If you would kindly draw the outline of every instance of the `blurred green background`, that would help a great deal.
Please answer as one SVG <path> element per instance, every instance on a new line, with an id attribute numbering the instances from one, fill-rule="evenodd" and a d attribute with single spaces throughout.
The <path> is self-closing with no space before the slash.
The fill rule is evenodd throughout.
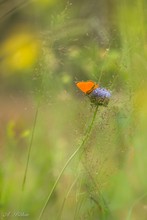
<path id="1" fill-rule="evenodd" d="M 67 167 L 56 187 L 41 218 L 45 220 L 106 220 L 147 220 L 147 177 L 146 173 L 147 159 L 147 88 L 146 84 L 147 72 L 147 2 L 143 0 L 102 0 L 75 0 L 71 1 L 59 0 L 0 0 L 0 101 L 1 105 L 0 112 L 0 219 L 24 219 L 36 220 L 45 204 L 47 197 L 63 166 L 82 141 L 85 131 L 93 116 L 94 111 L 86 97 L 76 88 L 75 81 L 93 80 L 111 91 L 112 97 L 108 106 L 99 108 L 97 114 L 92 131 L 85 145 L 83 154 L 79 153 Z M 24 190 L 21 191 L 27 163 L 29 161 Z"/>

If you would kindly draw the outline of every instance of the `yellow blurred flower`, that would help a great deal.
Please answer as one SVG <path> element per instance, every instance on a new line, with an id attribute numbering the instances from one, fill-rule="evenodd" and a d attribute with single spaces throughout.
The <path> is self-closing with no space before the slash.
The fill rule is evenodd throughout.
<path id="1" fill-rule="evenodd" d="M 10 34 L 1 45 L 1 53 L 0 51 L 1 56 L 3 59 L 3 64 L 4 68 L 9 68 L 13 73 L 13 71 L 24 70 L 29 68 L 33 66 L 37 59 L 40 51 L 40 44 L 36 37 L 35 38 L 35 34 L 28 31 L 23 31 L 22 33 L 21 29 L 16 29 L 16 31 Z"/>
<path id="2" fill-rule="evenodd" d="M 39 7 L 43 8 L 52 6 L 56 4 L 58 0 L 37 0 L 34 2 L 37 6 L 37 7 L 41 8 Z"/>
<path id="3" fill-rule="evenodd" d="M 147 111 L 147 101 L 146 103 L 147 97 L 147 88 L 141 88 L 140 90 L 136 91 L 134 98 L 134 102 L 135 108 L 137 111 L 143 111 L 141 110 L 145 111 L 143 110 Z"/>
<path id="4" fill-rule="evenodd" d="M 147 97 L 147 89 L 146 87 L 142 87 L 140 90 L 136 91 L 136 93 L 134 95 L 134 100 L 133 100 L 135 115 L 137 116 L 134 118 L 139 118 L 137 119 L 141 122 L 142 120 L 143 124 L 147 123 L 147 101 L 146 103 Z"/>

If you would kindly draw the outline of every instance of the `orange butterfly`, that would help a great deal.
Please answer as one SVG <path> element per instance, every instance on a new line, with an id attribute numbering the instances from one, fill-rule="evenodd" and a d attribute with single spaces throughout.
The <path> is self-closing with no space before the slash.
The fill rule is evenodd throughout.
<path id="1" fill-rule="evenodd" d="M 81 82 L 77 82 L 76 85 L 80 90 L 86 94 L 90 94 L 93 90 L 99 87 L 99 85 L 92 81 L 85 81 L 87 82 L 82 81 Z"/>

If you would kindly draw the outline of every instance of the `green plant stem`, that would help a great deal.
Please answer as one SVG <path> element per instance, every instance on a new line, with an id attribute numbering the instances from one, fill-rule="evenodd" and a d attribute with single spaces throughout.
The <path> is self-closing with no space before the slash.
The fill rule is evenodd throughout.
<path id="1" fill-rule="evenodd" d="M 126 220 L 131 220 L 131 216 L 133 211 L 134 206 L 144 198 L 147 196 L 147 193 L 146 193 L 141 196 L 135 201 L 130 209 L 128 214 Z"/>
<path id="2" fill-rule="evenodd" d="M 64 207 L 66 201 L 72 189 L 76 183 L 78 179 L 79 178 L 76 178 L 69 188 L 67 192 L 65 197 L 64 198 L 61 208 L 60 213 L 59 211 L 58 218 L 56 219 L 60 220 L 62 216 L 62 214 Z"/>
<path id="3" fill-rule="evenodd" d="M 23 179 L 22 186 L 22 191 L 23 191 L 25 186 L 27 174 L 28 168 L 30 157 L 31 150 L 34 137 L 35 130 L 38 114 L 39 108 L 39 104 L 40 104 L 39 102 L 36 110 L 36 111 L 33 125 L 31 138 L 30 143 L 28 148 L 28 152 L 26 165 Z"/>
<path id="4" fill-rule="evenodd" d="M 55 189 L 62 175 L 66 168 L 69 164 L 79 151 L 84 145 L 88 139 L 93 126 L 93 124 L 95 120 L 98 109 L 98 105 L 97 105 L 94 112 L 91 123 L 90 124 L 88 127 L 87 132 L 86 130 L 85 136 L 81 144 L 80 145 L 69 158 L 62 169 L 52 188 L 48 196 L 47 197 L 46 201 L 42 209 L 38 218 L 38 220 L 40 220 L 41 219 L 44 212 L 51 197 L 51 196 Z"/>

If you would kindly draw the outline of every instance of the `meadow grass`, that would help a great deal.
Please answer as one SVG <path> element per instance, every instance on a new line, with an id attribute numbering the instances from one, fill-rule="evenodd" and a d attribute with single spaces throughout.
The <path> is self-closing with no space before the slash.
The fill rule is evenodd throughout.
<path id="1" fill-rule="evenodd" d="M 1 149 L 0 188 L 0 219 L 22 219 L 25 214 L 27 219 L 59 219 L 67 220 L 71 219 L 96 220 L 147 220 L 147 181 L 146 170 L 147 140 L 146 136 L 147 126 L 147 106 L 146 69 L 147 57 L 146 34 L 147 30 L 146 23 L 147 18 L 146 11 L 147 5 L 144 0 L 124 1 L 115 2 L 109 25 L 115 33 L 106 36 L 105 28 L 98 21 L 98 26 L 94 26 L 96 18 L 75 19 L 72 10 L 72 5 L 63 8 L 59 14 L 52 16 L 50 30 L 42 36 L 43 46 L 42 56 L 37 66 L 35 72 L 37 79 L 31 86 L 28 96 L 18 99 L 17 95 L 13 93 L 13 102 L 9 99 L 9 105 L 5 105 L 9 112 L 2 108 L 7 115 L 2 130 L 2 143 L 5 147 Z M 78 91 L 75 85 L 76 80 L 87 80 L 88 78 L 101 84 L 113 93 L 108 107 L 99 107 L 92 108 L 88 99 Z M 99 41 L 100 35 L 110 39 L 108 43 Z M 28 89 L 28 81 L 33 81 L 31 76 L 24 79 Z M 97 31 L 99 38 L 94 38 L 94 31 Z"/>

